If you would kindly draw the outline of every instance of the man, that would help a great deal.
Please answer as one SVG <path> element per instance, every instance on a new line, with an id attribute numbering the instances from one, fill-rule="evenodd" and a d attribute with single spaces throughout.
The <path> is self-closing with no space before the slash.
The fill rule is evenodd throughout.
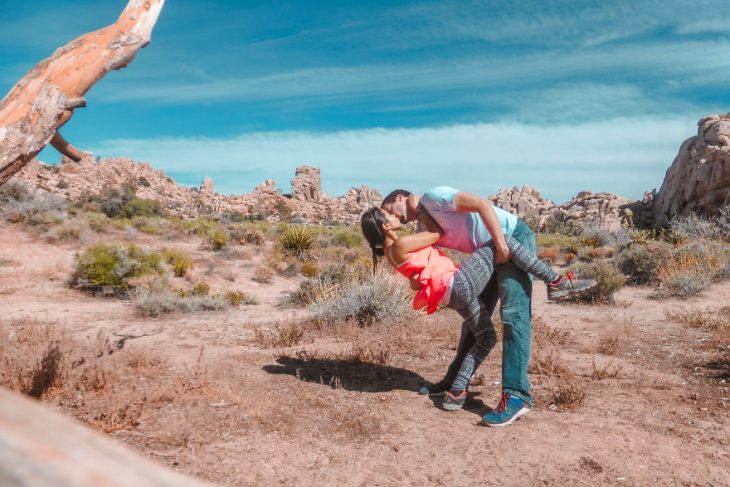
<path id="1" fill-rule="evenodd" d="M 420 198 L 405 190 L 395 190 L 384 199 L 381 208 L 396 215 L 404 222 L 417 220 L 426 227 L 437 224 L 443 234 L 437 245 L 468 253 L 472 253 L 493 239 L 496 250 L 495 260 L 497 264 L 495 274 L 480 296 L 490 314 L 494 311 L 497 300 L 501 300 L 500 311 L 504 327 L 502 377 L 503 395 L 498 406 L 482 418 L 482 424 L 489 426 L 506 426 L 531 410 L 532 402 L 527 371 L 530 356 L 531 330 L 531 304 L 532 284 L 530 276 L 509 261 L 509 251 L 504 236 L 510 236 L 532 252 L 536 252 L 536 244 L 534 235 L 529 227 L 515 215 L 493 206 L 491 202 L 473 194 L 443 186 L 430 189 Z M 459 370 L 464 356 L 475 343 L 475 338 L 468 329 L 463 328 L 455 359 L 450 366 L 444 379 L 425 392 L 433 393 L 447 390 Z"/>

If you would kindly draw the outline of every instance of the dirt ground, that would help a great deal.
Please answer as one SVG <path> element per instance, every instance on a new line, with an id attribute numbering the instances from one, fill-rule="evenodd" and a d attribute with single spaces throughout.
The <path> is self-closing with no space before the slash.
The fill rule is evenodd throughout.
<path id="1" fill-rule="evenodd" d="M 459 327 L 459 316 L 448 310 L 400 324 L 386 324 L 363 330 L 351 324 L 321 329 L 301 324 L 307 309 L 281 304 L 284 294 L 295 289 L 301 279 L 276 276 L 270 285 L 250 280 L 263 255 L 248 245 L 225 258 L 200 249 L 197 241 L 175 242 L 212 264 L 195 269 L 217 289 L 239 289 L 256 297 L 259 303 L 221 312 L 171 315 L 155 319 L 137 317 L 131 304 L 112 298 L 94 298 L 66 286 L 78 245 L 49 245 L 10 225 L 0 226 L 0 314 L 3 319 L 28 318 L 65 328 L 78 340 L 129 335 L 151 335 L 129 340 L 115 355 L 142 353 L 162 359 L 169 365 L 158 373 L 124 378 L 145 392 L 146 405 L 134 425 L 113 430 L 110 435 L 166 466 L 223 485 L 499 485 L 730 485 L 730 370 L 708 343 L 709 332 L 667 319 L 666 311 L 709 310 L 730 304 L 730 282 L 714 285 L 697 298 L 654 300 L 648 287 L 624 287 L 613 305 L 548 304 L 544 286 L 535 282 L 532 380 L 536 402 L 534 410 L 507 429 L 479 427 L 479 418 L 497 404 L 500 387 L 500 344 L 481 367 L 466 410 L 446 413 L 415 392 L 425 381 L 438 380 L 453 356 Z M 47 404 L 94 425 L 69 405 L 50 396 Z M 198 376 L 197 388 L 177 386 L 171 377 L 186 373 Z M 158 237 L 140 236 L 138 243 L 173 245 Z M 163 395 L 153 384 L 165 383 L 168 389 Z M 121 388 L 117 401 L 127 397 Z"/>

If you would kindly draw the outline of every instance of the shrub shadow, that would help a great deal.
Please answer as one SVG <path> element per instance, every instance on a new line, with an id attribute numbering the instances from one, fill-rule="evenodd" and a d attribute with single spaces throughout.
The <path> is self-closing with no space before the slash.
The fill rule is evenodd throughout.
<path id="1" fill-rule="evenodd" d="M 311 358 L 299 358 L 284 356 L 277 359 L 277 365 L 265 365 L 262 370 L 272 374 L 285 374 L 294 376 L 303 381 L 318 383 L 332 387 L 342 388 L 346 390 L 365 392 L 383 392 L 395 390 L 404 390 L 416 392 L 427 382 L 421 375 L 405 369 L 383 365 L 346 360 Z"/>

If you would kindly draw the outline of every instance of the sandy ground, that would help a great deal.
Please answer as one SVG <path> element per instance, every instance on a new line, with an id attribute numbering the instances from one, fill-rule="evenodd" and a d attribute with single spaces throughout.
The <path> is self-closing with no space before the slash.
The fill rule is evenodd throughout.
<path id="1" fill-rule="evenodd" d="M 115 432 L 112 436 L 172 468 L 224 485 L 455 485 L 580 485 L 593 483 L 627 485 L 730 485 L 730 376 L 727 369 L 710 367 L 714 352 L 706 348 L 707 332 L 667 320 L 664 310 L 711 309 L 730 303 L 730 283 L 716 284 L 701 296 L 686 300 L 653 300 L 648 288 L 624 288 L 618 293 L 616 305 L 571 305 L 547 303 L 543 284 L 534 285 L 534 316 L 563 338 L 535 340 L 533 358 L 551 356 L 570 372 L 532 373 L 536 408 L 509 428 L 478 427 L 479 417 L 497 404 L 500 385 L 501 352 L 498 346 L 479 371 L 481 383 L 471 388 L 475 396 L 466 409 L 448 414 L 414 392 L 424 381 L 439 379 L 452 357 L 459 326 L 458 316 L 448 310 L 407 325 L 404 331 L 343 329 L 341 333 L 307 330 L 303 341 L 290 348 L 262 346 L 255 330 L 272 330 L 301 320 L 307 310 L 279 305 L 285 292 L 295 289 L 300 279 L 276 277 L 271 285 L 259 284 L 249 279 L 262 254 L 251 246 L 209 268 L 197 266 L 214 288 L 240 289 L 257 297 L 259 304 L 226 311 L 146 319 L 136 316 L 131 305 L 118 300 L 89 297 L 66 286 L 78 246 L 42 244 L 14 226 L 0 227 L 0 312 L 3 318 L 29 317 L 65 326 L 79 337 L 153 334 L 130 342 L 130 347 L 169 357 L 177 367 L 192 367 L 202 347 L 208 375 L 227 395 L 194 404 L 189 410 L 151 411 L 137 428 Z M 349 350 L 356 343 L 388 353 L 387 363 L 353 364 L 337 358 L 337 351 Z M 583 404 L 573 409 L 551 407 L 554 391 L 570 382 L 586 394 Z M 598 380 L 593 377 L 595 367 L 619 370 L 617 377 Z M 198 249 L 199 242 L 163 244 L 188 247 L 202 258 L 221 259 Z M 140 243 L 155 244 L 155 238 L 144 236 Z"/>

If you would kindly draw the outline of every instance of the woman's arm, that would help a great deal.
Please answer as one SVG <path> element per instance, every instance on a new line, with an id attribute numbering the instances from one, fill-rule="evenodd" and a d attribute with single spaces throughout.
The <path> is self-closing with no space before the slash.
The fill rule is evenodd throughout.
<path id="1" fill-rule="evenodd" d="M 412 235 L 408 235 L 398 238 L 393 245 L 392 250 L 392 256 L 399 264 L 407 259 L 407 254 L 434 245 L 439 239 L 441 234 L 434 232 L 423 231 Z"/>

